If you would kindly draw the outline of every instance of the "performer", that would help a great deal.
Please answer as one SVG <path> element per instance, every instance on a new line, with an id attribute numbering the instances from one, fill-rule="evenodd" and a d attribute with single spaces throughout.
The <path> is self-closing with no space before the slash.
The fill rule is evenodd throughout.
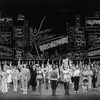
<path id="1" fill-rule="evenodd" d="M 93 74 L 92 79 L 93 89 L 96 89 L 97 75 L 97 73 L 96 66 L 92 64 L 92 70 Z"/>
<path id="2" fill-rule="evenodd" d="M 71 73 L 68 67 L 68 65 L 66 66 L 64 66 L 63 74 L 64 86 L 65 91 L 65 95 L 70 95 L 69 92 L 69 83 L 71 79 Z"/>
<path id="3" fill-rule="evenodd" d="M 22 78 L 23 90 L 23 94 L 27 94 L 27 90 L 28 82 L 30 78 L 30 72 L 28 68 L 27 70 L 27 65 L 25 63 L 23 67 L 24 67 L 22 70 Z"/>
<path id="4" fill-rule="evenodd" d="M 83 88 L 83 92 L 85 92 L 85 94 L 88 90 L 89 76 L 88 78 L 89 73 L 88 75 L 87 65 L 86 67 L 85 65 L 82 73 L 83 77 L 83 82 L 82 86 Z"/>
<path id="5" fill-rule="evenodd" d="M 34 63 L 31 68 L 30 71 L 30 84 L 32 87 L 32 91 L 36 91 L 37 82 L 36 79 L 37 75 L 37 71 L 36 68 L 35 63 Z"/>
<path id="6" fill-rule="evenodd" d="M 39 64 L 36 65 L 37 69 L 37 86 L 39 94 L 40 96 L 41 94 L 41 88 L 44 77 L 43 71 Z"/>
<path id="7" fill-rule="evenodd" d="M 92 79 L 93 73 L 90 67 L 90 65 L 86 66 L 88 67 L 88 90 L 91 90 L 92 86 Z"/>
<path id="8" fill-rule="evenodd" d="M 50 75 L 49 77 L 50 71 L 50 70 L 48 66 L 46 64 L 45 68 L 46 66 L 45 71 L 45 77 L 46 89 L 50 88 L 49 87 L 49 79 Z"/>
<path id="9" fill-rule="evenodd" d="M 79 91 L 79 86 L 80 74 L 80 70 L 78 66 L 78 65 L 77 63 L 76 68 L 74 72 L 74 92 L 79 92 L 78 89 Z"/>
<path id="10" fill-rule="evenodd" d="M 14 91 L 17 91 L 18 85 L 18 78 L 19 72 L 16 65 L 12 66 L 14 67 L 12 71 L 11 77 L 12 75 L 13 85 Z"/>
<path id="11" fill-rule="evenodd" d="M 53 96 L 56 95 L 56 91 L 58 78 L 58 71 L 56 69 L 55 65 L 53 64 L 51 73 L 50 74 L 51 85 L 52 93 Z"/>
<path id="12" fill-rule="evenodd" d="M 0 63 L 0 93 L 2 89 L 2 73 L 1 62 Z"/>
<path id="13" fill-rule="evenodd" d="M 7 78 L 6 67 L 3 67 L 2 76 L 2 93 L 5 94 L 8 92 L 7 83 Z"/>
<path id="14" fill-rule="evenodd" d="M 7 84 L 9 90 L 12 80 L 11 75 L 12 71 L 11 68 L 11 64 L 7 69 L 6 73 L 7 71 Z M 10 63 L 11 63 L 11 62 L 10 61 Z"/>

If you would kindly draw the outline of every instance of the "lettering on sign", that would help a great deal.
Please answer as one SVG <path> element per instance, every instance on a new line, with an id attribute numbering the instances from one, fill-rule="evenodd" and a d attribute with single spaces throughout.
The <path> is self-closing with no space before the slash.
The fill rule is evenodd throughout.
<path id="1" fill-rule="evenodd" d="M 93 29 L 97 30 L 100 30 L 100 18 L 96 17 L 87 17 L 86 20 L 86 30 L 95 30 Z"/>
<path id="2" fill-rule="evenodd" d="M 78 47 L 85 47 L 86 46 L 86 42 L 85 39 L 81 38 L 76 38 L 75 41 L 75 46 Z"/>
<path id="3" fill-rule="evenodd" d="M 85 52 L 79 52 L 81 51 L 74 53 L 74 59 L 76 60 L 80 60 L 85 58 Z"/>
<path id="4" fill-rule="evenodd" d="M 7 28 L 3 28 L 1 32 L 0 30 L 0 43 L 4 43 L 8 44 L 11 43 L 11 32 L 9 32 Z"/>
<path id="5" fill-rule="evenodd" d="M 39 46 L 40 50 L 43 51 L 57 46 L 60 45 L 67 43 L 68 43 L 68 36 L 67 36 L 65 37 L 64 37 L 60 39 L 53 41 L 50 42 Z"/>
<path id="6" fill-rule="evenodd" d="M 14 60 L 18 60 L 20 57 L 20 59 L 24 59 L 24 51 L 18 48 L 14 48 L 13 51 L 13 55 L 14 53 L 13 58 Z"/>
<path id="7" fill-rule="evenodd" d="M 12 27 L 13 25 L 13 18 L 7 17 L 0 17 L 0 27 Z"/>
<path id="8" fill-rule="evenodd" d="M 98 32 L 94 33 L 90 33 L 89 36 L 89 45 L 93 45 L 100 44 L 100 33 Z"/>
<path id="9" fill-rule="evenodd" d="M 1 45 L 0 46 L 0 50 L 11 52 L 13 52 L 11 48 Z"/>
<path id="10" fill-rule="evenodd" d="M 21 48 L 25 47 L 26 45 L 26 41 L 22 40 L 18 40 L 20 41 L 15 41 L 15 46 Z"/>
<path id="11" fill-rule="evenodd" d="M 0 45 L 0 58 L 2 59 L 3 58 L 8 59 L 12 59 L 13 55 L 13 53 L 12 49 L 4 46 Z"/>
<path id="12" fill-rule="evenodd" d="M 78 27 L 80 28 L 75 28 L 74 33 L 74 37 L 77 38 L 84 38 L 84 27 Z"/>
<path id="13" fill-rule="evenodd" d="M 100 55 L 100 50 L 93 50 L 95 51 L 91 51 L 87 53 L 87 56 L 93 56 Z"/>
<path id="14" fill-rule="evenodd" d="M 93 45 L 93 46 L 88 49 L 91 50 L 92 50 L 100 48 L 100 44 L 97 44 Z"/>
<path id="15" fill-rule="evenodd" d="M 22 26 L 16 26 L 14 27 L 13 27 L 14 39 L 22 39 L 24 36 L 24 27 Z"/>

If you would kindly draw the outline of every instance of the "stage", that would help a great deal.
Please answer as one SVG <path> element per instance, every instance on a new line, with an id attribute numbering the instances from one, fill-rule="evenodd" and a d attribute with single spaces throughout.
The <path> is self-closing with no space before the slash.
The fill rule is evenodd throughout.
<path id="1" fill-rule="evenodd" d="M 70 87 L 70 95 L 68 96 L 69 95 L 64 95 L 64 90 L 63 85 L 58 85 L 56 96 L 52 96 L 51 89 L 50 87 L 48 90 L 43 87 L 45 86 L 42 86 L 42 93 L 40 96 L 37 91 L 31 91 L 31 87 L 28 91 L 28 94 L 27 95 L 23 94 L 22 93 L 22 89 L 21 91 L 19 86 L 17 93 L 16 91 L 15 93 L 12 88 L 11 88 L 7 94 L 1 94 L 0 92 L 0 100 L 100 100 L 100 90 L 99 92 L 96 88 L 96 90 L 88 91 L 87 93 L 83 93 L 81 86 L 78 93 L 75 93 L 73 89 L 73 88 Z"/>

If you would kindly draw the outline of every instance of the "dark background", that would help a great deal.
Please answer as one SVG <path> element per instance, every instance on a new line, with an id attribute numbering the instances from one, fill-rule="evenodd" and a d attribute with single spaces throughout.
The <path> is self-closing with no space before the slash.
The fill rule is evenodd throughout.
<path id="1" fill-rule="evenodd" d="M 14 21 L 14 25 L 18 25 L 17 21 L 16 21 L 18 14 L 22 14 L 25 15 L 25 20 L 26 18 L 29 22 L 29 26 L 32 26 L 34 28 L 38 28 L 40 24 L 40 23 L 44 16 L 46 16 L 46 19 L 44 25 L 42 29 L 49 28 L 53 28 L 53 32 L 59 36 L 60 35 L 67 35 L 66 28 L 66 23 L 68 22 L 70 27 L 70 25 L 74 27 L 75 27 L 75 17 L 76 15 L 80 15 L 80 19 L 81 27 L 85 27 L 85 17 L 89 17 L 94 16 L 94 12 L 100 10 L 100 0 L 0 0 L 0 9 L 2 12 L 2 16 L 5 17 L 13 17 Z M 85 50 L 88 50 L 89 46 L 88 45 L 88 34 L 89 33 L 85 32 L 85 39 L 87 40 L 87 44 L 85 48 Z M 33 47 L 32 55 L 36 54 L 36 52 Z M 13 40 L 11 45 L 8 46 L 14 47 L 14 43 Z M 65 53 L 69 51 L 66 51 L 60 50 L 64 52 L 59 52 L 61 53 Z M 65 44 L 64 47 L 66 47 Z M 58 49 L 60 48 L 55 48 Z M 73 51 L 75 51 L 74 49 Z"/>

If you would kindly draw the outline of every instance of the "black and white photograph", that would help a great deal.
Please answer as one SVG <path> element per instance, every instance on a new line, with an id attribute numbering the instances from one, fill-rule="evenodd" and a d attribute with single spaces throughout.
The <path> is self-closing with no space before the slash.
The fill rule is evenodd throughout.
<path id="1" fill-rule="evenodd" d="M 59 100 L 100 100 L 100 36 L 100 0 L 0 0 L 0 100 Z"/>

